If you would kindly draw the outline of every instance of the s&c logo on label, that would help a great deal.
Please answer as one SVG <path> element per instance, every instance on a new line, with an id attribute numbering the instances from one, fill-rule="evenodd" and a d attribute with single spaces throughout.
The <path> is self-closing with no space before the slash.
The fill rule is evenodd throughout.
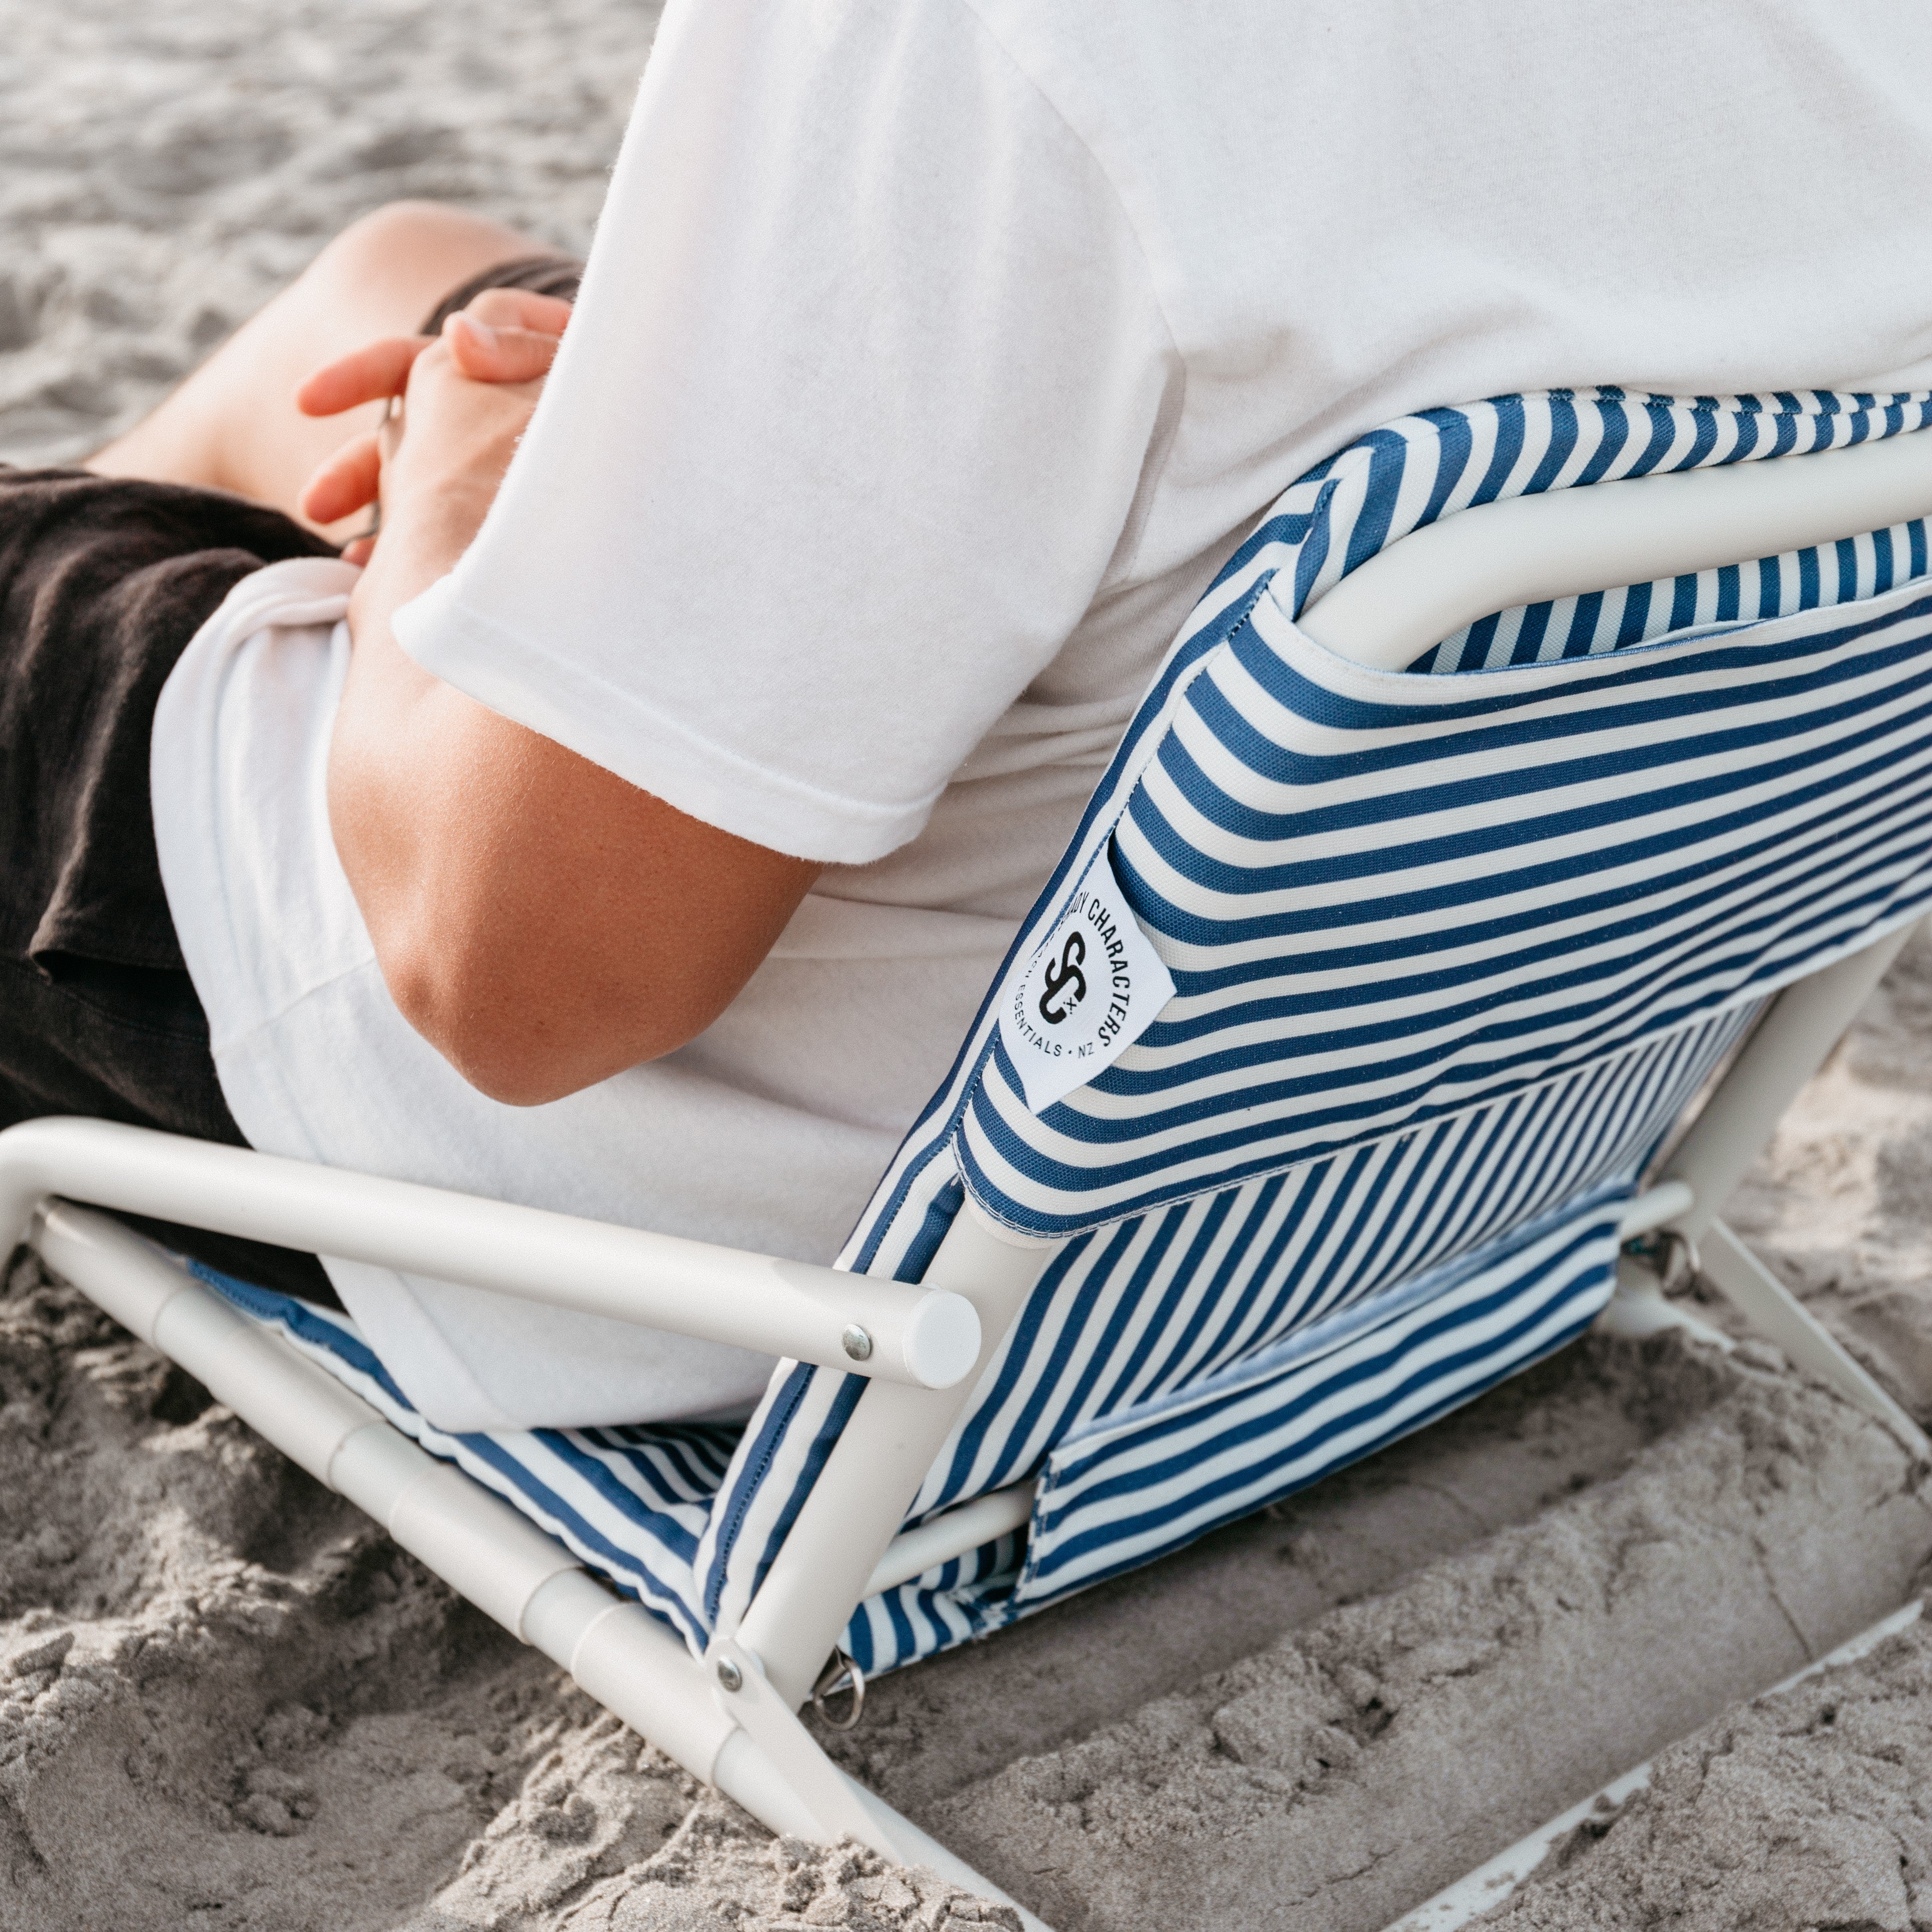
<path id="1" fill-rule="evenodd" d="M 1057 967 L 1049 962 L 1045 970 L 1042 992 L 1038 1003 L 1038 1012 L 1049 1024 L 1059 1025 L 1085 996 L 1088 988 L 1079 964 L 1086 958 L 1086 946 L 1083 936 L 1076 931 L 1068 934 Z M 1063 1004 L 1054 1004 L 1064 990 L 1070 987 Z"/>

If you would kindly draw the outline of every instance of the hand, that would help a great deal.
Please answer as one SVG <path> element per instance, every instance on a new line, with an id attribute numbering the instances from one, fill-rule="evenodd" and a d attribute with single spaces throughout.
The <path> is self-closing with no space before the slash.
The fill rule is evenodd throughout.
<path id="1" fill-rule="evenodd" d="M 488 451 L 511 416 L 518 417 L 511 446 L 549 368 L 572 312 L 569 303 L 520 290 L 490 290 L 446 322 L 441 338 L 420 336 L 380 340 L 314 373 L 296 392 L 296 404 L 307 415 L 328 416 L 379 399 L 391 407 L 379 432 L 352 439 L 318 470 L 304 488 L 301 507 L 317 524 L 332 523 L 384 496 L 384 472 L 399 453 L 400 403 L 421 381 L 424 394 L 448 389 L 453 378 L 516 392 L 520 410 L 453 408 L 472 418 L 460 437 L 472 470 L 462 494 L 472 498 L 486 484 L 481 508 L 486 510 L 508 458 L 494 460 Z M 373 532 L 344 548 L 346 560 L 366 562 L 375 545 Z M 452 415 L 452 398 L 446 393 L 424 406 L 441 419 Z M 440 465 L 447 485 L 451 452 L 445 450 Z"/>

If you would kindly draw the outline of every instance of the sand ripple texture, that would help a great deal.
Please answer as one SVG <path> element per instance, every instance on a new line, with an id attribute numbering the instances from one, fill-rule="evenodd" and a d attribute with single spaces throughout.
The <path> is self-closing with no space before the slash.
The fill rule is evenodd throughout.
<path id="1" fill-rule="evenodd" d="M 1481 1922 L 1492 1932 L 1630 1932 L 1666 1924 L 1678 1932 L 1731 1932 L 1733 1928 L 1795 1924 L 1910 1932 L 1932 1924 L 1932 1833 L 1925 1816 L 1932 1785 L 1932 1634 L 1922 1622 L 1861 1660 L 1726 1717 L 1665 1752 L 1653 1768 L 1651 1785 L 1613 1816 L 1589 1820 L 1516 1899 Z"/>
<path id="2" fill-rule="evenodd" d="M 123 0 L 0 0 L 0 460 L 28 464 L 73 460 L 129 425 L 354 218 L 388 200 L 422 196 L 455 202 L 505 220 L 547 243 L 577 250 L 586 247 L 655 23 L 657 7 L 582 0 L 448 8 L 380 0 L 254 0 L 248 4 L 149 7 Z"/>
<path id="3" fill-rule="evenodd" d="M 1922 1589 L 1932 1538 L 1926 1478 L 1888 1437 L 1752 1344 L 1720 1360 L 1664 1338 L 1640 1347 L 1594 1340 L 1312 1493 L 999 1636 L 876 1685 L 865 1726 L 831 1746 L 844 1762 L 1066 1932 L 1370 1932 L 1637 1761 L 1662 1753 L 1652 1794 L 1592 1826 L 1508 1912 L 1525 1927 L 1932 1928 L 1932 1638 L 1910 1634 L 1851 1669 L 1759 1704 L 1750 1697 Z M 0 1932 L 756 1932 L 833 1924 L 896 1932 L 1001 1924 L 1001 1910 L 865 1856 L 778 1843 L 644 1746 L 69 1289 L 17 1263 L 0 1291 Z M 398 0 L 138 9 L 123 0 L 0 0 L 0 458 L 67 460 L 126 424 L 351 218 L 400 195 L 446 196 L 570 248 L 584 244 L 651 29 L 653 10 L 574 0 L 440 8 Z M 1932 944 L 1918 944 L 1785 1127 L 1733 1216 L 1909 1407 L 1932 1422 Z"/>

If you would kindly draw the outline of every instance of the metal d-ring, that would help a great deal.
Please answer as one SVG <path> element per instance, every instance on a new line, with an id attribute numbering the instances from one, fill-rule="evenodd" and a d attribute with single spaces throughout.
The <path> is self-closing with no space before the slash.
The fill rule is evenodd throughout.
<path id="1" fill-rule="evenodd" d="M 1658 1279 L 1659 1292 L 1667 1297 L 1689 1288 L 1702 1270 L 1695 1240 L 1680 1230 L 1666 1227 L 1648 1232 L 1628 1244 L 1628 1251 Z"/>
<path id="2" fill-rule="evenodd" d="M 812 1690 L 812 1703 L 819 1718 L 832 1730 L 842 1732 L 853 1731 L 861 1720 L 866 1697 L 866 1679 L 858 1665 L 842 1650 L 835 1648 Z M 842 1688 L 850 1688 L 852 1700 L 850 1712 L 842 1720 L 832 1716 L 826 1708 L 826 1698 L 836 1695 Z"/>

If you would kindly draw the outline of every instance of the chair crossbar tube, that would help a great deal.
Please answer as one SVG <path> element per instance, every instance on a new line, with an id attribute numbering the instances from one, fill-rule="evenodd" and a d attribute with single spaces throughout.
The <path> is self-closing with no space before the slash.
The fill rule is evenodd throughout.
<path id="1" fill-rule="evenodd" d="M 706 1244 L 104 1122 L 52 1118 L 23 1123 L 0 1133 L 0 1242 L 15 1244 L 50 1195 L 456 1282 L 914 1387 L 948 1389 L 967 1374 L 980 1354 L 980 1322 L 970 1302 L 958 1294 Z"/>
<path id="2" fill-rule="evenodd" d="M 925 1273 L 927 1284 L 967 1296 L 978 1310 L 983 1341 L 973 1372 L 946 1392 L 920 1391 L 875 1380 L 863 1393 L 746 1612 L 738 1636 L 761 1661 L 771 1684 L 794 1710 L 802 1706 L 885 1554 L 926 1474 L 1054 1250 L 1053 1243 L 1018 1243 L 993 1227 L 969 1202 L 958 1214 Z"/>
<path id="3" fill-rule="evenodd" d="M 1769 1143 L 1781 1117 L 1823 1063 L 1918 927 L 1913 922 L 1782 991 L 1764 1014 L 1719 1086 L 1666 1162 L 1666 1178 L 1688 1186 L 1694 1201 L 1670 1225 L 1695 1241 L 1712 1225 L 1744 1176 Z"/>
<path id="4" fill-rule="evenodd" d="M 1366 561 L 1303 610 L 1299 628 L 1337 655 L 1362 665 L 1396 671 L 1477 618 L 1517 606 L 1694 573 L 1888 528 L 1932 512 L 1932 434 L 1921 431 L 1798 458 L 1755 460 L 1549 491 L 1472 507 L 1412 533 Z"/>
<path id="5" fill-rule="evenodd" d="M 1690 1188 L 1684 1182 L 1672 1180 L 1655 1186 L 1634 1197 L 1627 1205 L 1619 1223 L 1618 1238 L 1624 1242 L 1680 1220 L 1690 1211 L 1695 1198 Z"/>
<path id="6" fill-rule="evenodd" d="M 988 1494 L 897 1536 L 875 1567 L 863 1594 L 868 1598 L 908 1582 L 1024 1526 L 1030 1519 L 1034 1499 L 1034 1486 L 1030 1481 Z"/>

